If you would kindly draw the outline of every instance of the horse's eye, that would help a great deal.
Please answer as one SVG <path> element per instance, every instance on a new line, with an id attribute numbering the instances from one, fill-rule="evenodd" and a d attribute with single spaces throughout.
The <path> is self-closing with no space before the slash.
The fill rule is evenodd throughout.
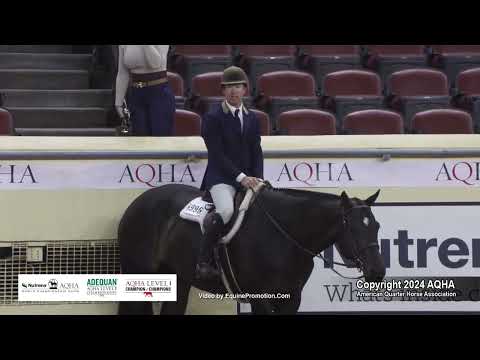
<path id="1" fill-rule="evenodd" d="M 369 218 L 368 217 L 364 217 L 363 222 L 365 226 L 368 226 L 370 222 Z"/>

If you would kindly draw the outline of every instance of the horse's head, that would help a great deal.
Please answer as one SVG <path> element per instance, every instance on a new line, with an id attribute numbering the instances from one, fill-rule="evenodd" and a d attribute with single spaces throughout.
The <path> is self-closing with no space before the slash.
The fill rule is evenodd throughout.
<path id="1" fill-rule="evenodd" d="M 366 281 L 379 281 L 383 280 L 386 270 L 383 259 L 379 252 L 378 237 L 379 224 L 376 220 L 370 208 L 377 198 L 381 190 L 377 192 L 365 200 L 354 199 L 350 199 L 344 191 L 341 195 L 341 205 L 343 212 L 343 224 L 344 228 L 343 235 L 335 244 L 335 246 L 346 263 L 354 264 L 362 271 L 365 277 Z"/>

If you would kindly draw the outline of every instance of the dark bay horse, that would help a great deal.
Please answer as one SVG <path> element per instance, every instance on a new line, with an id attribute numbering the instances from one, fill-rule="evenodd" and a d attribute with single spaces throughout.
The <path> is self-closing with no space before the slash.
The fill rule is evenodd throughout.
<path id="1" fill-rule="evenodd" d="M 239 285 L 245 294 L 290 294 L 290 299 L 250 299 L 253 314 L 277 313 L 282 314 L 295 314 L 300 306 L 302 290 L 314 267 L 313 257 L 334 243 L 343 258 L 356 264 L 362 271 L 367 281 L 381 281 L 385 275 L 385 266 L 378 247 L 378 233 L 379 225 L 371 211 L 370 207 L 377 198 L 379 191 L 365 200 L 349 198 L 344 191 L 340 196 L 303 190 L 277 189 L 267 186 L 257 192 L 255 201 L 245 215 L 242 227 L 228 245 L 232 267 Z M 122 273 L 150 274 L 155 273 L 177 273 L 177 302 L 163 302 L 161 314 L 184 314 L 187 305 L 190 286 L 213 293 L 226 294 L 227 290 L 220 279 L 201 281 L 195 279 L 195 268 L 201 234 L 199 224 L 179 218 L 179 212 L 190 200 L 203 194 L 198 188 L 180 184 L 169 184 L 144 192 L 132 202 L 123 215 L 118 230 Z M 148 302 L 120 302 L 119 314 L 152 314 L 152 304 Z"/>

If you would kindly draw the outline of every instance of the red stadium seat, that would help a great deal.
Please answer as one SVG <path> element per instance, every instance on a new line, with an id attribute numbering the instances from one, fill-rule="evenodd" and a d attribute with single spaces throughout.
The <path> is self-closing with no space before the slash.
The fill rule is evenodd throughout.
<path id="1" fill-rule="evenodd" d="M 366 45 L 363 49 L 363 62 L 366 68 L 373 70 L 379 73 L 383 81 L 387 80 L 392 73 L 398 71 L 411 68 L 427 68 L 427 57 L 425 51 L 425 46 L 421 45 Z"/>
<path id="2" fill-rule="evenodd" d="M 222 96 L 221 84 L 222 80 L 223 72 L 211 72 L 207 73 L 201 74 L 195 76 L 192 80 L 192 94 L 201 96 L 205 97 L 218 96 Z"/>
<path id="3" fill-rule="evenodd" d="M 192 87 L 191 96 L 187 101 L 187 108 L 198 113 L 198 114 L 202 115 L 210 110 L 214 106 L 222 103 L 224 99 L 221 83 L 222 82 L 223 72 L 212 72 L 196 75 L 192 80 Z M 244 99 L 245 106 L 249 107 L 251 100 L 247 95 Z"/>
<path id="4" fill-rule="evenodd" d="M 430 50 L 429 63 L 431 66 L 436 67 L 445 72 L 450 83 L 454 82 L 458 74 L 463 71 L 471 68 L 480 67 L 480 45 L 432 45 Z"/>
<path id="5" fill-rule="evenodd" d="M 184 84 L 183 80 L 179 74 L 168 72 L 167 75 L 170 86 L 175 96 L 184 96 Z"/>
<path id="6" fill-rule="evenodd" d="M 321 85 L 326 74 L 337 71 L 345 70 L 358 69 L 361 67 L 359 46 L 355 45 L 299 45 L 296 62 L 299 69 L 304 70 L 310 73 L 314 76 L 319 91 L 321 91 Z"/>
<path id="7" fill-rule="evenodd" d="M 268 114 L 262 111 L 255 109 L 249 109 L 249 111 L 251 111 L 256 114 L 256 116 L 259 122 L 261 136 L 266 136 L 270 135 L 270 120 Z"/>
<path id="8" fill-rule="evenodd" d="M 448 95 L 449 92 L 448 87 L 448 82 L 445 75 L 439 71 L 431 69 L 411 69 L 397 72 L 392 75 L 389 81 L 389 88 L 391 93 L 400 96 L 441 96 Z"/>
<path id="9" fill-rule="evenodd" d="M 171 70 L 178 73 L 183 77 L 188 94 L 191 88 L 191 81 L 194 76 L 204 73 L 222 71 L 232 63 L 232 49 L 230 45 L 175 45 L 169 58 L 168 65 Z"/>
<path id="10" fill-rule="evenodd" d="M 451 101 L 454 106 L 469 112 L 472 116 L 476 133 L 480 130 L 480 67 L 476 68 L 466 70 L 459 73 L 456 80 L 456 94 Z"/>
<path id="11" fill-rule="evenodd" d="M 383 101 L 381 81 L 378 75 L 374 72 L 362 70 L 345 70 L 327 74 L 324 80 L 322 106 L 336 114 L 338 130 L 342 128 L 342 121 L 345 116 L 351 112 L 368 109 L 377 109 L 383 107 Z"/>
<path id="12" fill-rule="evenodd" d="M 201 119 L 200 115 L 196 114 L 196 113 L 185 110 L 177 109 L 175 115 L 174 132 L 174 136 L 201 136 Z"/>
<path id="13" fill-rule="evenodd" d="M 305 109 L 298 109 L 284 112 L 279 115 L 278 121 L 279 129 L 282 135 L 336 135 L 335 121 L 335 117 L 330 113 L 321 110 Z"/>
<path id="14" fill-rule="evenodd" d="M 373 109 L 369 110 L 364 110 L 351 113 L 344 118 L 343 125 L 345 131 L 349 134 L 363 134 L 367 135 L 382 134 L 399 134 L 403 133 L 403 119 L 401 115 L 395 112 L 384 110 Z"/>
<path id="15" fill-rule="evenodd" d="M 369 53 L 381 56 L 396 56 L 394 57 L 401 56 L 422 56 L 425 51 L 425 45 L 366 45 L 365 47 Z"/>
<path id="16" fill-rule="evenodd" d="M 0 108 L 0 135 L 14 135 L 13 119 L 12 116 L 9 111 L 5 110 L 7 109 Z"/>
<path id="17" fill-rule="evenodd" d="M 247 56 L 271 57 L 284 56 L 292 56 L 295 54 L 296 48 L 294 45 L 238 45 L 238 51 L 243 54 Z"/>
<path id="18" fill-rule="evenodd" d="M 287 70 L 294 70 L 295 60 L 296 46 L 292 45 L 238 45 L 236 49 L 236 54 L 234 62 L 236 65 L 242 67 L 248 75 L 253 88 L 252 91 L 256 94 L 256 82 L 259 76 L 265 73 L 269 72 Z"/>
<path id="19" fill-rule="evenodd" d="M 340 71 L 328 74 L 324 80 L 323 93 L 324 95 L 333 97 L 340 96 L 377 96 L 381 95 L 381 82 L 377 74 L 369 71 L 359 70 L 347 70 L 343 71 Z"/>
<path id="20" fill-rule="evenodd" d="M 480 67 L 471 69 L 461 72 L 457 77 L 456 82 L 456 86 L 457 90 L 463 94 L 471 96 L 472 95 L 480 95 Z"/>
<path id="21" fill-rule="evenodd" d="M 295 71 L 277 71 L 264 74 L 258 79 L 258 86 L 259 92 L 269 96 L 278 96 L 282 97 L 299 96 L 315 96 L 315 82 L 312 76 L 307 73 Z"/>
<path id="22" fill-rule="evenodd" d="M 445 55 L 445 56 L 462 54 L 463 55 L 475 55 L 480 54 L 480 45 L 432 45 L 431 47 L 433 52 L 439 54 Z"/>
<path id="23" fill-rule="evenodd" d="M 460 110 L 448 109 L 435 109 L 417 113 L 412 120 L 412 124 L 414 132 L 425 134 L 473 134 L 473 124 L 471 116 L 466 112 Z"/>
<path id="24" fill-rule="evenodd" d="M 359 55 L 359 45 L 298 45 L 302 52 L 314 56 L 354 56 Z"/>
<path id="25" fill-rule="evenodd" d="M 408 70 L 404 70 L 393 73 L 389 79 L 388 85 L 389 99 L 388 103 L 390 107 L 403 114 L 407 129 L 411 130 L 411 121 L 415 113 L 429 109 L 448 108 L 450 104 L 448 82 L 445 74 L 437 70 L 429 69 L 412 69 Z"/>
<path id="26" fill-rule="evenodd" d="M 175 50 L 174 50 L 176 54 L 180 54 L 186 56 L 230 56 L 232 51 L 230 45 L 175 45 Z"/>
<path id="27" fill-rule="evenodd" d="M 185 95 L 184 88 L 184 84 L 183 80 L 179 74 L 168 72 L 167 75 L 170 86 L 175 96 L 176 108 L 183 108 L 184 106 L 185 100 L 184 93 Z"/>
<path id="28" fill-rule="evenodd" d="M 275 121 L 278 115 L 282 112 L 289 110 L 304 108 L 311 108 L 316 109 L 318 106 L 318 100 L 315 90 L 315 82 L 312 76 L 306 72 L 290 71 L 276 71 L 261 75 L 258 80 L 258 92 L 260 95 L 257 99 L 257 107 L 269 113 L 273 122 L 272 126 L 276 129 Z"/>

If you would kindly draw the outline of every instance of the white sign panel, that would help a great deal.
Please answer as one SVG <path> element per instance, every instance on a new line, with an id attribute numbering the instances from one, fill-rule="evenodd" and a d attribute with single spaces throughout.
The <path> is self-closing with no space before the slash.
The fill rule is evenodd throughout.
<path id="1" fill-rule="evenodd" d="M 276 159 L 264 159 L 264 178 L 276 187 L 312 188 L 320 187 L 475 187 L 480 185 L 480 159 L 393 159 L 386 161 L 379 159 L 318 159 L 311 158 L 290 160 Z M 187 163 L 180 160 L 164 161 L 144 160 L 140 161 L 72 160 L 68 161 L 16 161 L 0 163 L 0 190 L 31 189 L 60 189 L 64 188 L 101 189 L 148 189 L 171 183 L 178 183 L 200 187 L 207 164 L 206 160 Z"/>
<path id="2" fill-rule="evenodd" d="M 53 274 L 18 274 L 18 302 L 29 301 L 46 301 L 50 302 L 81 301 L 109 302 L 114 301 L 176 301 L 177 297 L 176 274 L 117 274 L 113 275 L 105 274 L 82 274 L 78 275 L 72 274 L 67 275 Z"/>
<path id="3" fill-rule="evenodd" d="M 432 282 L 432 286 L 440 284 L 437 294 L 451 292 L 450 284 L 446 284 L 444 278 L 467 277 L 480 277 L 480 229 L 478 222 L 480 206 L 437 206 L 377 206 L 371 208 L 381 227 L 379 231 L 379 241 L 386 266 L 386 278 L 400 278 L 404 280 L 427 277 L 444 283 Z M 336 274 L 321 259 L 315 258 L 315 267 L 303 291 L 300 312 L 413 311 L 480 311 L 480 288 L 476 287 L 462 290 L 464 297 L 473 301 L 446 301 L 440 296 L 428 298 L 422 297 L 417 298 L 406 294 L 398 298 L 376 294 L 369 296 L 359 296 L 356 281 L 344 279 Z M 334 265 L 335 270 L 348 277 L 356 277 L 361 274 L 357 270 Z M 343 261 L 335 250 L 323 252 L 327 260 Z M 250 312 L 250 305 L 240 304 L 240 312 Z M 409 282 L 410 286 L 418 292 L 418 286 Z"/>

